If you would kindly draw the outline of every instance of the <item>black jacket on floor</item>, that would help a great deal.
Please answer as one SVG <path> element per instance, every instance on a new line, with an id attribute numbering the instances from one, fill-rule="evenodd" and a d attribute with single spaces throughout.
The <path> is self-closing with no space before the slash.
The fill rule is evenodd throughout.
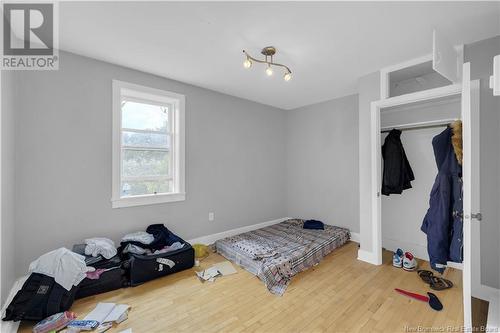
<path id="1" fill-rule="evenodd" d="M 386 195 L 395 194 L 401 194 L 403 190 L 408 189 L 412 187 L 410 181 L 415 180 L 414 175 L 406 156 L 400 137 L 402 132 L 394 128 L 387 136 L 382 147 L 382 155 L 384 162 L 382 185 L 382 194 Z"/>

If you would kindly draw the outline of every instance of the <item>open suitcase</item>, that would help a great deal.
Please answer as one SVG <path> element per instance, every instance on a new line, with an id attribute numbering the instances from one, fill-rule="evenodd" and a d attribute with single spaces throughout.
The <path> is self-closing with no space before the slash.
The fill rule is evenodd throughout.
<path id="1" fill-rule="evenodd" d="M 125 275 L 125 271 L 122 267 L 122 262 L 119 256 L 115 256 L 115 257 L 89 265 L 97 269 L 107 269 L 100 275 L 99 279 L 95 279 L 85 278 L 79 285 L 74 299 L 78 299 L 98 294 L 107 292 L 129 286 Z"/>
<path id="2" fill-rule="evenodd" d="M 127 286 L 127 282 L 125 276 L 125 271 L 120 267 L 116 267 L 104 272 L 100 275 L 99 279 L 93 279 L 85 278 L 78 286 L 77 293 L 76 291 L 75 299 L 78 299 L 94 295 L 111 291 L 122 288 Z"/>
<path id="3" fill-rule="evenodd" d="M 194 250 L 190 244 L 182 240 L 184 244 L 183 248 L 169 252 L 157 254 L 147 255 L 129 254 L 129 260 L 127 266 L 128 274 L 128 278 L 131 286 L 136 286 L 145 282 L 174 273 L 183 270 L 188 269 L 194 266 Z"/>

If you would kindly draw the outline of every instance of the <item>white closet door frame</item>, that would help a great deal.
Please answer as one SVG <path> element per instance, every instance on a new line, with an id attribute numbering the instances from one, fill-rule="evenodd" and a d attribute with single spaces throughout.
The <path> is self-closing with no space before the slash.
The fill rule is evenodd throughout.
<path id="1" fill-rule="evenodd" d="M 462 104 L 461 108 L 463 127 L 462 131 L 463 147 L 463 163 L 462 167 L 463 177 L 463 230 L 464 234 L 463 241 L 464 250 L 463 285 L 464 311 L 464 325 L 466 330 L 472 328 L 472 320 L 471 297 L 473 296 L 489 299 L 482 294 L 481 278 L 480 233 L 480 223 L 472 215 L 480 212 L 480 111 L 479 80 L 471 81 L 470 76 L 470 63 L 465 63 L 463 66 Z"/>
<path id="2" fill-rule="evenodd" d="M 376 265 L 382 265 L 382 242 L 381 219 L 381 150 L 380 115 L 381 110 L 385 108 L 392 107 L 433 100 L 451 96 L 460 96 L 462 91 L 461 83 L 447 86 L 384 99 L 372 102 L 370 106 L 371 112 L 371 131 L 370 135 L 371 145 L 371 191 L 372 195 L 371 204 L 371 221 L 372 251 L 367 255 L 365 254 L 366 261 Z"/>
<path id="3" fill-rule="evenodd" d="M 381 218 L 381 152 L 380 113 L 382 109 L 386 108 L 427 101 L 453 96 L 464 97 L 462 84 L 454 84 L 447 86 L 413 93 L 384 99 L 377 101 L 371 102 L 370 106 L 371 118 L 371 131 L 370 135 L 371 145 L 371 224 L 371 230 L 372 248 L 371 252 L 364 250 L 363 254 L 357 256 L 362 260 L 375 265 L 382 265 L 382 241 Z M 470 320 L 471 316 L 470 300 L 472 283 L 470 275 L 471 271 L 471 255 L 470 251 L 464 251 L 464 274 L 465 274 L 463 283 L 469 285 L 464 290 L 464 326 L 469 327 L 471 324 Z M 476 88 L 471 91 L 473 100 L 478 101 L 478 95 L 479 80 L 470 82 L 471 87 Z M 471 103 L 471 112 L 474 114 L 479 112 L 479 103 Z M 471 229 L 464 226 L 464 239 L 470 238 Z M 479 142 L 479 131 L 473 131 L 474 138 L 474 142 Z M 478 146 L 473 149 L 478 151 Z"/>

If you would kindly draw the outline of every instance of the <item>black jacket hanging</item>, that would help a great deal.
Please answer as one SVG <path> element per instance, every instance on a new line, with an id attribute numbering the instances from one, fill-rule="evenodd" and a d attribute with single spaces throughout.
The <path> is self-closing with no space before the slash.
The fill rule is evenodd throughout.
<path id="1" fill-rule="evenodd" d="M 406 156 L 400 137 L 401 135 L 401 131 L 393 128 L 387 136 L 382 147 L 382 155 L 384 162 L 382 186 L 382 194 L 386 195 L 395 194 L 401 194 L 403 190 L 408 189 L 412 187 L 410 182 L 414 180 L 414 175 Z"/>

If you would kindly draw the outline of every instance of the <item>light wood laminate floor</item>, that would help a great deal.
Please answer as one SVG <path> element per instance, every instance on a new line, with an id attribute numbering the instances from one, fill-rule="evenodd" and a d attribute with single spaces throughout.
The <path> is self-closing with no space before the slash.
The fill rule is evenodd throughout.
<path id="1" fill-rule="evenodd" d="M 400 288 L 424 294 L 431 289 L 421 281 L 416 272 L 408 272 L 392 267 L 390 253 L 384 252 L 384 265 L 374 266 L 357 260 L 357 243 L 350 242 L 326 257 L 319 265 L 295 276 L 283 297 L 272 295 L 258 278 L 238 267 L 238 273 L 217 279 L 214 283 L 201 283 L 194 274 L 194 268 L 132 288 L 123 289 L 79 300 L 71 308 L 82 318 L 99 302 L 125 303 L 132 306 L 128 320 L 107 332 L 118 332 L 130 327 L 134 333 L 153 332 L 328 332 L 408 332 L 419 327 L 461 327 L 463 320 L 461 270 L 447 269 L 445 276 L 456 284 L 452 289 L 435 292 L 445 307 L 441 312 L 434 311 L 426 304 L 397 294 L 393 289 Z M 225 259 L 217 254 L 212 254 L 202 262 L 202 268 Z M 30 332 L 30 325 L 23 324 L 19 332 Z M 420 261 L 422 267 L 428 269 L 428 263 Z"/>

